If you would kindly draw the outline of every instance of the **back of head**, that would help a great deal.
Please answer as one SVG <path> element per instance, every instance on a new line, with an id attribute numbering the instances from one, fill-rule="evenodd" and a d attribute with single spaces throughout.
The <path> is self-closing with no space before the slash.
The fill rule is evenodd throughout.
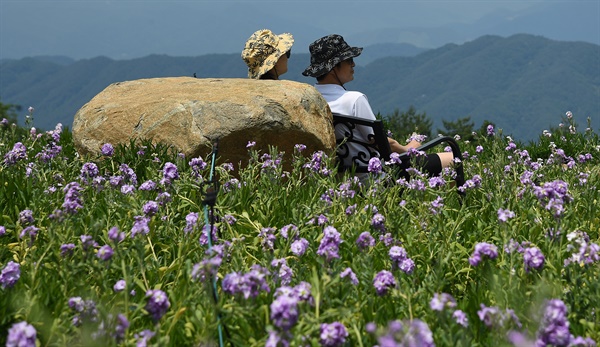
<path id="1" fill-rule="evenodd" d="M 247 41 L 241 55 L 242 58 L 248 67 L 248 78 L 258 79 L 263 75 L 273 68 L 281 56 L 291 49 L 294 42 L 293 36 L 289 33 L 285 33 L 278 35 L 273 34 L 269 29 L 262 29 L 253 33 Z"/>
<path id="2" fill-rule="evenodd" d="M 359 56 L 364 48 L 360 47 L 352 47 L 347 44 L 341 35 L 333 34 L 320 38 L 309 45 L 309 49 L 311 56 L 311 62 L 310 66 L 306 68 L 302 74 L 305 76 L 318 77 L 328 73 L 330 71 L 339 63 L 345 60 Z"/>

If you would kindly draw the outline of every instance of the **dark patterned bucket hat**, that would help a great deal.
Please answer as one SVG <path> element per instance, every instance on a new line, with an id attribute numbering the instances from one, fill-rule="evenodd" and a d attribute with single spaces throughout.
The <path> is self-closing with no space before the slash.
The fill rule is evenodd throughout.
<path id="1" fill-rule="evenodd" d="M 258 79 L 274 67 L 281 56 L 291 49 L 294 42 L 293 36 L 289 33 L 285 33 L 277 35 L 267 29 L 255 31 L 247 41 L 241 55 L 248 67 L 248 78 Z"/>
<path id="2" fill-rule="evenodd" d="M 332 34 L 319 39 L 309 45 L 309 49 L 311 56 L 311 64 L 302 74 L 305 76 L 318 77 L 327 73 L 332 70 L 334 66 L 340 62 L 350 58 L 356 57 L 360 55 L 363 49 L 362 47 L 350 47 L 345 41 L 342 36 L 336 34 Z"/>

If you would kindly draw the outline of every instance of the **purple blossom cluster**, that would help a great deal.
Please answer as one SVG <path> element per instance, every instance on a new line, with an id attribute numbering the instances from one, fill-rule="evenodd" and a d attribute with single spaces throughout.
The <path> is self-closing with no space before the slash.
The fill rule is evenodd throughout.
<path id="1" fill-rule="evenodd" d="M 145 216 L 134 216 L 134 221 L 133 225 L 131 229 L 131 238 L 133 238 L 138 234 L 147 235 L 150 231 L 149 226 L 150 218 L 149 218 Z"/>
<path id="2" fill-rule="evenodd" d="M 447 293 L 434 293 L 434 295 L 429 304 L 431 309 L 435 311 L 442 311 L 446 308 L 450 308 L 451 309 L 455 307 L 456 307 L 456 301 L 453 296 Z"/>
<path id="3" fill-rule="evenodd" d="M 466 314 L 462 310 L 453 310 L 456 307 L 456 301 L 453 296 L 447 293 L 435 293 L 429 304 L 432 310 L 441 312 L 447 309 L 452 310 L 452 316 L 456 323 L 464 327 L 468 327 L 468 318 Z"/>
<path id="4" fill-rule="evenodd" d="M 347 268 L 343 270 L 340 274 L 341 279 L 342 278 L 344 278 L 348 277 L 353 285 L 358 285 L 359 281 L 356 275 L 349 266 Z"/>
<path id="5" fill-rule="evenodd" d="M 76 313 L 72 320 L 72 324 L 75 326 L 80 326 L 83 324 L 93 322 L 97 322 L 99 313 L 96 307 L 96 303 L 92 300 L 85 300 L 80 297 L 71 297 L 68 301 L 68 306 Z"/>
<path id="6" fill-rule="evenodd" d="M 480 175 L 474 175 L 471 179 L 467 179 L 463 185 L 457 188 L 460 192 L 464 192 L 481 187 L 482 181 L 482 179 Z"/>
<path id="7" fill-rule="evenodd" d="M 330 347 L 334 347 L 343 346 L 348 336 L 348 333 L 344 325 L 340 322 L 335 322 L 331 323 L 322 323 L 320 327 L 320 340 L 321 346 Z"/>
<path id="8" fill-rule="evenodd" d="M 568 184 L 561 180 L 557 180 L 545 183 L 541 186 L 533 186 L 534 193 L 544 208 L 549 211 L 552 211 L 554 216 L 558 218 L 561 216 L 564 210 L 564 204 L 570 202 L 572 198 L 568 191 Z"/>
<path id="9" fill-rule="evenodd" d="M 567 266 L 573 263 L 582 266 L 591 264 L 600 261 L 600 247 L 598 244 L 591 242 L 588 234 L 582 231 L 575 231 L 567 234 L 567 239 L 570 243 L 567 247 L 567 251 L 572 252 L 571 256 L 564 260 L 564 265 Z"/>
<path id="10" fill-rule="evenodd" d="M 545 261 L 544 255 L 540 249 L 536 247 L 529 247 L 524 249 L 523 256 L 525 270 L 528 272 L 533 269 L 534 270 L 540 270 L 543 268 Z"/>
<path id="11" fill-rule="evenodd" d="M 304 238 L 300 238 L 295 240 L 294 240 L 290 246 L 290 249 L 293 254 L 299 257 L 303 256 L 307 250 L 309 245 L 309 242 Z"/>
<path id="12" fill-rule="evenodd" d="M 406 274 L 410 274 L 414 271 L 415 265 L 414 261 L 408 257 L 408 255 L 406 251 L 403 247 L 399 246 L 392 246 L 390 249 L 388 254 L 393 262 L 394 266 L 398 268 Z"/>
<path id="13" fill-rule="evenodd" d="M 508 209 L 504 209 L 500 208 L 497 213 L 498 213 L 498 218 L 500 222 L 506 222 L 510 219 L 515 217 L 515 213 L 512 211 Z"/>
<path id="14" fill-rule="evenodd" d="M 396 287 L 396 281 L 392 273 L 386 270 L 382 270 L 376 274 L 373 283 L 377 294 L 380 296 L 387 294 L 390 289 Z"/>
<path id="15" fill-rule="evenodd" d="M 285 258 L 275 259 L 271 262 L 271 266 L 279 270 L 273 272 L 274 278 L 275 281 L 279 281 L 281 285 L 288 285 L 291 281 L 293 274 L 293 270 L 289 267 Z"/>
<path id="16" fill-rule="evenodd" d="M 274 246 L 274 243 L 276 239 L 275 233 L 276 229 L 272 227 L 263 227 L 259 232 L 258 236 L 261 242 L 263 249 L 268 250 L 273 250 Z"/>
<path id="17" fill-rule="evenodd" d="M 61 207 L 67 212 L 73 214 L 75 213 L 83 207 L 83 203 L 81 199 L 81 193 L 82 189 L 78 182 L 71 182 L 67 184 L 63 190 L 65 194 L 64 201 Z"/>
<path id="18" fill-rule="evenodd" d="M 116 342 L 119 343 L 123 341 L 125 337 L 126 331 L 129 327 L 130 323 L 124 314 L 118 314 L 115 318 L 112 314 L 108 314 L 107 319 L 101 321 L 96 332 L 92 333 L 92 338 L 96 339 L 105 338 L 107 337 L 112 339 Z"/>
<path id="19" fill-rule="evenodd" d="M 339 258 L 339 246 L 343 241 L 340 236 L 340 233 L 332 226 L 328 226 L 324 228 L 322 239 L 319 246 L 317 251 L 317 255 L 326 257 L 327 262 L 335 258 Z"/>
<path id="20" fill-rule="evenodd" d="M 497 247 L 489 243 L 483 242 L 481 243 L 477 243 L 473 253 L 469 259 L 469 263 L 473 266 L 477 266 L 482 260 L 482 257 L 485 256 L 491 259 L 495 259 L 498 255 Z"/>
<path id="21" fill-rule="evenodd" d="M 379 332 L 377 332 L 377 327 L 372 323 L 367 326 L 367 331 L 377 335 L 377 341 L 381 347 L 387 346 L 402 347 L 418 346 L 421 347 L 434 347 L 435 343 L 433 339 L 433 335 L 428 325 L 421 320 L 416 319 L 402 321 L 398 320 L 391 321 Z"/>
<path id="22" fill-rule="evenodd" d="M 303 165 L 303 167 L 320 174 L 324 176 L 329 176 L 333 172 L 327 168 L 326 160 L 327 162 L 328 156 L 322 151 L 315 151 L 312 156 L 310 161 Z"/>
<path id="23" fill-rule="evenodd" d="M 1 289 L 12 288 L 20 278 L 20 266 L 17 262 L 9 261 L 4 267 L 0 273 L 0 286 L 3 288 Z"/>
<path id="24" fill-rule="evenodd" d="M 275 346 L 279 343 L 285 345 L 289 345 L 286 339 L 288 336 L 287 332 L 295 325 L 299 317 L 299 310 L 298 305 L 302 302 L 312 302 L 312 296 L 310 292 L 311 286 L 306 282 L 302 282 L 294 287 L 283 286 L 278 288 L 275 293 L 275 298 L 270 307 L 271 312 L 270 317 L 273 324 L 279 331 L 270 333 L 271 345 Z"/>
<path id="25" fill-rule="evenodd" d="M 375 238 L 367 231 L 363 231 L 359 236 L 356 241 L 356 244 L 359 250 L 363 251 L 369 248 L 374 246 L 376 242 Z"/>
<path id="26" fill-rule="evenodd" d="M 569 322 L 567 316 L 567 308 L 564 302 L 559 299 L 551 299 L 546 302 L 541 323 L 537 333 L 537 339 L 535 342 L 535 346 L 548 346 L 548 345 L 560 347 L 565 346 L 596 346 L 596 342 L 590 338 L 576 337 L 571 334 L 569 328 Z"/>
<path id="27" fill-rule="evenodd" d="M 170 306 L 170 302 L 165 292 L 158 289 L 150 290 L 146 291 L 146 296 L 148 299 L 147 303 L 145 307 L 146 311 L 150 314 L 155 321 L 160 320 L 168 310 Z"/>
<path id="28" fill-rule="evenodd" d="M 174 180 L 179 179 L 179 174 L 178 169 L 176 165 L 170 162 L 166 162 L 163 167 L 162 174 L 163 174 L 163 178 L 162 178 L 160 183 L 165 186 L 167 186 L 171 185 Z"/>
<path id="29" fill-rule="evenodd" d="M 37 333 L 36 329 L 31 325 L 25 321 L 21 321 L 12 325 L 8 331 L 8 335 L 6 338 L 6 347 L 36 347 L 36 343 Z"/>
<path id="30" fill-rule="evenodd" d="M 270 292 L 270 288 L 266 280 L 266 277 L 269 273 L 267 269 L 256 264 L 252 266 L 250 271 L 244 274 L 236 272 L 230 273 L 225 276 L 222 282 L 222 288 L 224 292 L 233 295 L 241 294 L 245 299 L 257 297 L 261 291 Z"/>
<path id="31" fill-rule="evenodd" d="M 512 323 L 519 328 L 523 327 L 520 321 L 512 309 L 507 309 L 503 311 L 496 306 L 488 307 L 483 304 L 480 304 L 480 310 L 476 311 L 480 319 L 488 328 L 501 327 L 508 327 L 508 324 Z"/>
<path id="32" fill-rule="evenodd" d="M 101 149 L 101 153 L 102 155 L 110 157 L 114 155 L 114 149 L 113 145 L 109 143 L 106 143 L 102 145 Z"/>
<path id="33" fill-rule="evenodd" d="M 368 172 L 375 174 L 379 174 L 383 172 L 383 166 L 381 160 L 377 157 L 373 157 L 369 160 L 367 168 Z"/>
<path id="34" fill-rule="evenodd" d="M 4 159 L 4 163 L 6 166 L 10 166 L 15 165 L 18 161 L 27 159 L 27 148 L 21 142 L 17 142 L 10 151 L 5 154 Z"/>

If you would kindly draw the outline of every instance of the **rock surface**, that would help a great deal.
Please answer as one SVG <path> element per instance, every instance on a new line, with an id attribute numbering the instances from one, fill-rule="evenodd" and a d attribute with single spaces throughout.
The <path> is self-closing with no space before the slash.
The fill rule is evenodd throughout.
<path id="1" fill-rule="evenodd" d="M 200 156 L 206 159 L 210 153 L 213 141 L 218 139 L 220 162 L 244 163 L 248 161 L 248 141 L 256 141 L 255 148 L 267 153 L 269 146 L 275 146 L 289 158 L 296 144 L 307 145 L 306 154 L 316 150 L 335 151 L 335 137 L 329 107 L 318 91 L 308 84 L 284 80 L 278 81 L 242 79 L 200 79 L 188 77 L 172 77 L 135 80 L 111 84 L 82 107 L 74 117 L 73 128 L 74 143 L 80 154 L 98 154 L 104 143 L 119 144 L 129 144 L 131 139 L 152 139 L 153 143 L 159 142 L 173 146 L 188 158 Z"/>

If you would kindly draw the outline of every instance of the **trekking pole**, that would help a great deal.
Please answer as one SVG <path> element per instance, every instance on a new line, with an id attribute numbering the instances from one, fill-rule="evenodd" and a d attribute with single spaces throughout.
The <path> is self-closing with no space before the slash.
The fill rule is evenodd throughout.
<path id="1" fill-rule="evenodd" d="M 215 206 L 218 192 L 218 185 L 217 181 L 214 177 L 216 159 L 218 150 L 218 140 L 217 138 L 213 144 L 213 149 L 211 155 L 211 163 L 210 174 L 208 183 L 212 183 L 212 187 L 209 187 L 206 191 L 205 198 L 203 201 L 204 208 L 205 226 L 209 227 L 205 229 L 207 234 L 207 238 L 209 250 L 209 255 L 213 245 L 212 232 L 214 225 L 214 204 Z M 217 281 L 216 276 L 211 276 L 212 284 L 213 298 L 218 308 L 218 298 Z M 224 347 L 220 312 L 217 312 L 219 343 L 220 347 Z M 208 208 L 210 205 L 210 219 Z"/>

